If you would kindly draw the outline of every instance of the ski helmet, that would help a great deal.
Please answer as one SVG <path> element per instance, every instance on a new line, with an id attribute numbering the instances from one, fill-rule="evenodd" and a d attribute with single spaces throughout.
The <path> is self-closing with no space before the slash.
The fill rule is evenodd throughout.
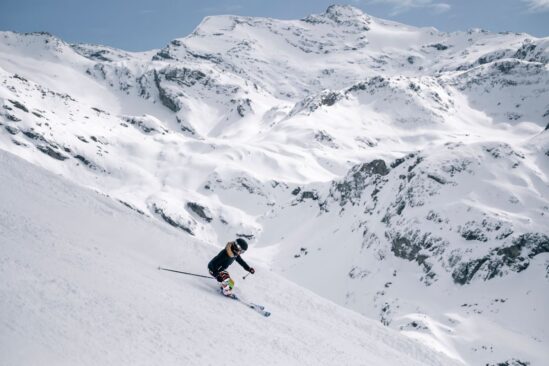
<path id="1" fill-rule="evenodd" d="M 245 252 L 248 248 L 248 244 L 244 239 L 240 238 L 239 238 L 235 240 L 235 246 L 238 252 Z"/>

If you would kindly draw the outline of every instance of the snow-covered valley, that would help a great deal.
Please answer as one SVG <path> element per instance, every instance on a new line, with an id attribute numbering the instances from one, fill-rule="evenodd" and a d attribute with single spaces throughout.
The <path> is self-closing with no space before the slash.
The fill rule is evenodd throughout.
<path id="1" fill-rule="evenodd" d="M 230 16 L 207 17 L 192 34 L 157 50 L 135 53 L 94 45 L 70 45 L 48 34 L 0 32 L 0 147 L 2 151 L 2 271 L 9 280 L 2 285 L 2 344 L 9 345 L 8 365 L 25 353 L 59 362 L 68 346 L 66 363 L 92 363 L 98 357 L 107 364 L 150 364 L 152 359 L 197 363 L 226 331 L 235 339 L 243 335 L 215 309 L 227 307 L 194 280 L 156 273 L 160 263 L 202 273 L 215 248 L 240 235 L 250 241 L 249 261 L 261 267 L 252 282 L 240 281 L 242 291 L 273 306 L 273 319 L 255 319 L 244 328 L 257 349 L 269 342 L 269 352 L 247 355 L 249 361 L 264 364 L 450 364 L 439 352 L 461 364 L 543 365 L 549 358 L 549 221 L 549 39 L 514 33 L 491 33 L 479 29 L 447 34 L 432 28 L 416 28 L 372 17 L 350 6 L 332 6 L 324 13 L 294 21 Z M 90 335 L 102 335 L 121 313 L 128 313 L 116 324 L 113 342 L 122 349 L 109 355 L 103 342 L 81 354 L 85 338 L 72 341 L 80 327 Z M 327 339 L 309 337 L 333 331 L 334 348 L 317 348 Z M 255 315 L 242 306 L 234 322 L 241 323 Z M 131 355 L 143 341 L 150 345 L 137 358 Z M 206 327 L 209 322 L 223 324 L 221 335 Z M 131 299 L 150 286 L 155 288 L 131 305 Z M 78 317 L 92 305 L 98 308 L 89 318 Z M 69 311 L 70 317 L 59 324 L 57 311 Z M 170 326 L 166 333 L 154 324 L 153 319 Z M 271 335 L 261 337 L 255 329 L 266 327 Z M 213 356 L 202 361 L 210 365 L 224 358 Z M 362 316 L 374 319 L 388 329 L 380 328 Z M 176 341 L 187 344 L 178 354 Z M 49 245 L 56 255 L 48 259 Z M 54 267 L 51 277 L 41 275 Z M 298 320 L 306 307 L 307 318 Z"/>

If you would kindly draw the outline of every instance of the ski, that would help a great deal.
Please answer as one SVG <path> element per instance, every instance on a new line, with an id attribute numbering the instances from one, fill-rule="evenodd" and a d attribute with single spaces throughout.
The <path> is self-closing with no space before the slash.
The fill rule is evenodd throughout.
<path id="1" fill-rule="evenodd" d="M 247 302 L 241 299 L 235 295 L 232 296 L 234 296 L 233 298 L 246 306 L 254 310 L 265 317 L 268 317 L 272 314 L 268 311 L 264 310 L 265 309 L 264 306 L 252 303 Z"/>
<path id="2" fill-rule="evenodd" d="M 234 294 L 229 295 L 229 296 L 225 295 L 220 291 L 221 295 L 228 298 L 235 300 L 251 309 L 264 316 L 264 317 L 268 317 L 272 314 L 268 311 L 266 311 L 264 306 L 249 302 L 246 301 Z"/>
<path id="3" fill-rule="evenodd" d="M 252 303 L 249 303 L 255 307 L 259 308 L 261 310 L 265 310 L 265 307 L 264 306 Z"/>

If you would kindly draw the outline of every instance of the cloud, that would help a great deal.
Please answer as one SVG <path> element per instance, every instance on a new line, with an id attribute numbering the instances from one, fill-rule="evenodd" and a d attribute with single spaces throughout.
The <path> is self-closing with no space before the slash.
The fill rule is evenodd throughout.
<path id="1" fill-rule="evenodd" d="M 534 11 L 549 11 L 549 0 L 521 0 L 526 3 L 527 3 L 529 10 Z"/>
<path id="2" fill-rule="evenodd" d="M 429 9 L 435 13 L 440 14 L 448 11 L 451 9 L 451 5 L 446 3 L 436 2 L 433 0 L 369 0 L 366 2 L 373 3 L 383 3 L 392 6 L 391 15 L 396 15 L 407 12 L 407 11 L 420 8 Z M 538 1 L 549 2 L 549 0 L 527 0 L 530 1 Z"/>

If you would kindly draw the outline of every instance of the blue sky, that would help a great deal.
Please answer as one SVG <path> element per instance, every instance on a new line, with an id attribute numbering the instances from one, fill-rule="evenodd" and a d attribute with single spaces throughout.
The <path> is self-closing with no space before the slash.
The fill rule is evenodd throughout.
<path id="1" fill-rule="evenodd" d="M 160 48 L 173 39 L 183 37 L 191 32 L 206 15 L 230 14 L 288 19 L 299 19 L 313 13 L 321 13 L 335 1 L 311 0 L 194 0 L 0 0 L 0 29 L 22 32 L 47 31 L 69 42 L 80 43 L 97 43 L 134 51 Z M 353 5 L 374 16 L 417 26 L 433 26 L 443 31 L 466 30 L 470 28 L 482 28 L 492 31 L 526 32 L 538 37 L 549 37 L 549 0 L 360 0 L 349 0 L 336 3 Z"/>

